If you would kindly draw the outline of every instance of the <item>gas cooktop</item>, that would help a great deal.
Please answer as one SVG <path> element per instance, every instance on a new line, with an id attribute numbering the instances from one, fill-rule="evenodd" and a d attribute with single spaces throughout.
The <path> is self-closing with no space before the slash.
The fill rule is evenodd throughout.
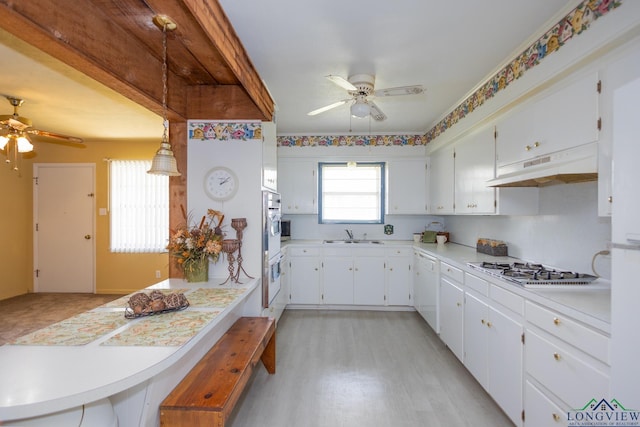
<path id="1" fill-rule="evenodd" d="M 595 276 L 575 272 L 558 270 L 547 267 L 541 264 L 522 262 L 507 263 L 491 262 L 469 262 L 468 266 L 485 273 L 527 287 L 550 287 L 556 285 L 586 285 L 598 278 Z"/>

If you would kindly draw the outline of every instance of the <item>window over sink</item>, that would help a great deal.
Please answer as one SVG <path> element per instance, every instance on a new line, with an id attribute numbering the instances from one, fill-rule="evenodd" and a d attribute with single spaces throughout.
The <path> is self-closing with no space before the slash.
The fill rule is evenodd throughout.
<path id="1" fill-rule="evenodd" d="M 384 223 L 385 189 L 385 162 L 328 162 L 318 164 L 319 176 L 318 194 L 319 206 L 319 223 L 359 223 L 380 224 Z"/>

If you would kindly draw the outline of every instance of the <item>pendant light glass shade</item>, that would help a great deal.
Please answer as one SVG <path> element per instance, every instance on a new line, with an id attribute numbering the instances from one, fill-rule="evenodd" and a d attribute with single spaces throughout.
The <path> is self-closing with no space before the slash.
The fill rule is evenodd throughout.
<path id="1" fill-rule="evenodd" d="M 164 130 L 160 147 L 153 158 L 151 169 L 146 173 L 167 176 L 180 176 L 181 174 L 177 168 L 177 162 L 172 151 L 168 136 L 169 124 L 167 117 L 167 76 L 168 72 L 167 65 L 167 40 L 166 31 L 175 29 L 176 25 L 169 17 L 162 15 L 158 15 L 154 17 L 153 22 L 163 31 L 162 46 L 163 50 L 162 79 L 163 88 L 162 101 Z"/>
<path id="2" fill-rule="evenodd" d="M 26 137 L 22 136 L 21 136 L 17 138 L 17 148 L 18 152 L 22 153 L 29 152 L 33 151 L 34 146 L 31 143 Z"/>
<path id="3" fill-rule="evenodd" d="M 181 174 L 177 168 L 177 162 L 174 156 L 169 143 L 167 142 L 162 142 L 160 146 L 152 160 L 152 165 L 150 170 L 146 173 L 169 176 L 180 176 Z"/>
<path id="4" fill-rule="evenodd" d="M 0 136 L 0 150 L 3 150 L 9 141 L 9 138 L 5 136 Z"/>

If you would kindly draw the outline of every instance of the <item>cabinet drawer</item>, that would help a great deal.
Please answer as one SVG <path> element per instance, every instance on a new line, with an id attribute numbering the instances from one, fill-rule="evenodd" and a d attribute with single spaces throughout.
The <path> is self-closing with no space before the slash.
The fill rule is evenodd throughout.
<path id="1" fill-rule="evenodd" d="M 491 285 L 490 294 L 492 300 L 500 304 L 518 314 L 521 316 L 524 315 L 524 298 L 495 285 Z"/>
<path id="2" fill-rule="evenodd" d="M 526 416 L 525 421 L 525 426 L 544 427 L 562 427 L 566 426 L 566 412 L 561 409 L 532 384 L 527 380 L 525 391 L 525 412 Z"/>
<path id="3" fill-rule="evenodd" d="M 290 246 L 288 249 L 289 254 L 290 258 L 292 256 L 319 256 L 320 254 L 320 248 L 318 247 L 294 247 Z"/>
<path id="4" fill-rule="evenodd" d="M 327 247 L 323 248 L 323 254 L 326 256 L 331 256 L 350 257 L 353 255 L 354 251 L 351 247 L 347 248 L 343 247 L 337 247 L 333 246 L 331 247 Z"/>
<path id="5" fill-rule="evenodd" d="M 459 283 L 463 283 L 464 274 L 462 270 L 442 261 L 441 264 L 441 275 L 445 275 L 450 277 Z"/>
<path id="6" fill-rule="evenodd" d="M 545 339 L 531 330 L 527 330 L 525 345 L 526 372 L 555 394 L 572 408 L 580 408 L 596 396 L 606 396 L 609 391 L 609 376 L 579 358 L 576 353 L 569 352 L 568 347 L 560 347 Z"/>
<path id="7" fill-rule="evenodd" d="M 609 365 L 609 350 L 610 340 L 607 336 L 562 315 L 533 303 L 527 301 L 526 306 L 526 320 L 544 330 L 576 347 L 595 358 Z"/>
<path id="8" fill-rule="evenodd" d="M 487 297 L 489 293 L 489 285 L 487 281 L 471 274 L 465 272 L 465 286 L 466 286 Z"/>
<path id="9" fill-rule="evenodd" d="M 408 247 L 396 247 L 392 248 L 385 248 L 385 255 L 388 256 L 411 256 L 412 254 L 412 249 Z"/>

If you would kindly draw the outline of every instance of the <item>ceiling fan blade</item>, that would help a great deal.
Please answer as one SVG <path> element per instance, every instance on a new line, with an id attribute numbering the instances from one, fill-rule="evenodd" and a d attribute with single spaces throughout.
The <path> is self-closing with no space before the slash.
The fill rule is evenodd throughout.
<path id="1" fill-rule="evenodd" d="M 390 88 L 376 90 L 373 94 L 377 97 L 394 96 L 407 95 L 411 95 L 420 94 L 424 92 L 424 88 L 420 85 L 414 85 L 412 86 L 406 86 Z"/>
<path id="2" fill-rule="evenodd" d="M 83 139 L 75 137 L 40 130 L 36 129 L 30 129 L 25 132 L 33 135 L 59 139 L 74 143 L 83 143 Z"/>
<path id="3" fill-rule="evenodd" d="M 370 101 L 369 100 L 370 109 L 370 113 L 372 117 L 375 121 L 383 121 L 387 119 L 387 117 L 382 111 L 374 102 Z"/>
<path id="4" fill-rule="evenodd" d="M 327 111 L 340 106 L 352 100 L 351 98 L 347 99 L 344 99 L 340 101 L 334 103 L 317 109 L 306 114 L 310 116 L 311 116 L 319 114 Z"/>
<path id="5" fill-rule="evenodd" d="M 335 75 L 328 75 L 325 77 L 337 85 L 349 91 L 356 91 L 357 89 L 354 85 L 347 80 L 342 77 Z"/>

